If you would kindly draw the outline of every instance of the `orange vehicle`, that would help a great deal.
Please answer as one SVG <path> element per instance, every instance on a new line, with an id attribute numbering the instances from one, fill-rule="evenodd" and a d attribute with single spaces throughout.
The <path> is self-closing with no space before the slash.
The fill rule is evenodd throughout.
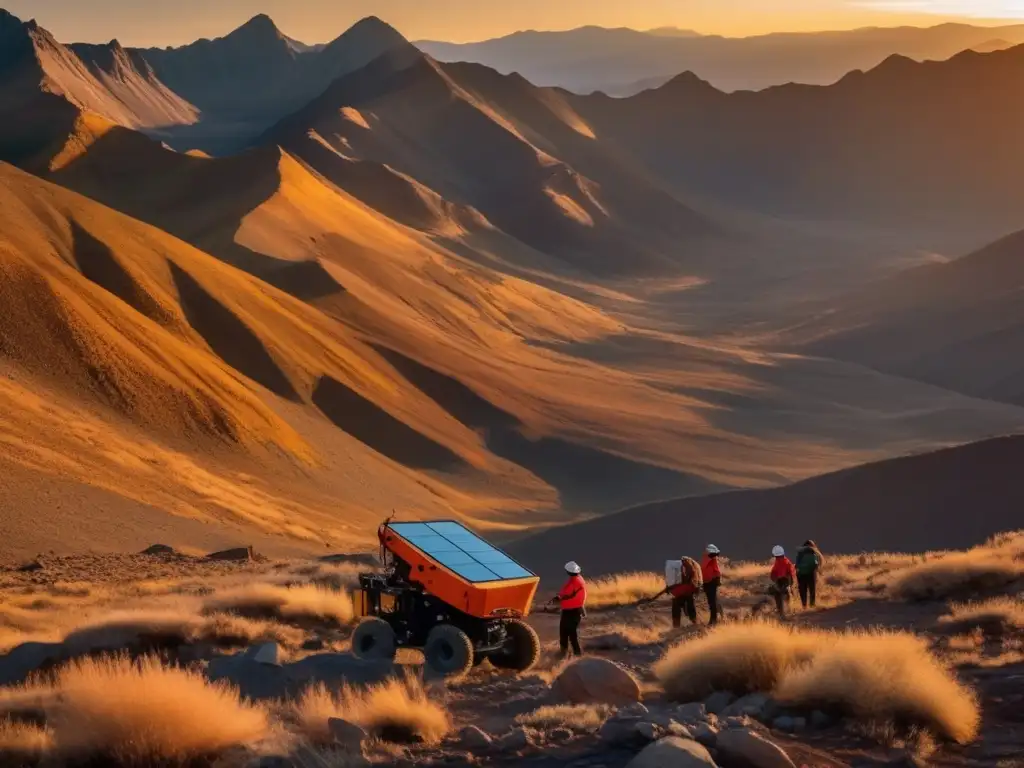
<path id="1" fill-rule="evenodd" d="M 383 569 L 378 573 L 360 575 L 359 611 L 366 617 L 357 627 L 352 638 L 353 654 L 366 659 L 392 659 L 399 647 L 422 648 L 427 666 L 440 675 L 461 675 L 487 658 L 496 667 L 523 671 L 535 665 L 541 649 L 536 633 L 525 621 L 539 582 L 536 575 L 456 521 L 397 522 L 385 521 L 378 529 Z"/>

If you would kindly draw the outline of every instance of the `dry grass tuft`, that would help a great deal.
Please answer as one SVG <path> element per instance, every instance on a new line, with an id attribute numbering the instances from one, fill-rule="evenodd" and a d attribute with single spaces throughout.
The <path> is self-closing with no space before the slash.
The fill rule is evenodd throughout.
<path id="1" fill-rule="evenodd" d="M 941 617 L 939 621 L 942 629 L 952 634 L 965 634 L 980 630 L 987 636 L 1000 636 L 1016 632 L 1024 631 L 1024 598 L 1001 597 L 979 602 L 954 604 L 949 615 Z"/>
<path id="2" fill-rule="evenodd" d="M 603 629 L 600 634 L 585 638 L 585 644 L 588 649 L 597 650 L 623 650 L 660 643 L 667 631 L 667 627 L 648 626 L 624 624 L 616 624 Z"/>
<path id="3" fill-rule="evenodd" d="M 632 604 L 646 597 L 651 597 L 661 592 L 665 586 L 664 576 L 656 573 L 636 572 L 613 575 L 600 578 L 588 583 L 587 590 L 587 606 L 595 608 L 618 606 Z"/>
<path id="4" fill-rule="evenodd" d="M 753 623 L 721 626 L 703 637 L 673 647 L 654 668 L 655 674 L 670 697 L 681 700 L 697 700 L 715 690 L 772 692 L 776 699 L 794 707 L 842 711 L 861 720 L 891 720 L 903 727 L 922 726 L 959 743 L 969 743 L 976 735 L 981 716 L 973 692 L 959 684 L 929 651 L 925 643 L 912 635 L 897 633 L 831 633 L 802 629 L 797 631 L 778 625 Z"/>
<path id="5" fill-rule="evenodd" d="M 531 712 L 516 716 L 516 723 L 541 730 L 548 730 L 561 727 L 568 728 L 574 731 L 583 732 L 596 731 L 605 721 L 611 712 L 611 706 L 597 704 L 583 704 L 579 705 L 561 705 L 543 706 Z"/>
<path id="6" fill-rule="evenodd" d="M 215 594 L 204 601 L 204 610 L 208 613 L 230 613 L 250 618 L 303 622 L 314 621 L 329 621 L 340 625 L 351 621 L 355 614 L 350 594 L 308 585 L 285 587 L 262 583 L 259 583 Z"/>
<path id="7" fill-rule="evenodd" d="M 890 586 L 891 595 L 908 600 L 941 600 L 981 594 L 989 594 L 1005 589 L 1015 582 L 1024 579 L 1024 563 L 995 550 L 982 550 L 973 552 L 952 554 L 907 568 L 895 574 Z"/>
<path id="8" fill-rule="evenodd" d="M 35 765 L 52 747 L 52 733 L 41 726 L 31 723 L 4 721 L 0 721 L 0 761 L 4 766 Z"/>
<path id="9" fill-rule="evenodd" d="M 724 690 L 740 693 L 772 690 L 786 671 L 799 664 L 809 661 L 819 644 L 817 636 L 806 633 L 795 633 L 782 626 L 765 622 L 752 622 L 720 626 L 703 636 L 677 645 L 670 649 L 654 667 L 654 672 L 669 697 L 683 701 L 700 700 L 715 691 Z"/>
<path id="10" fill-rule="evenodd" d="M 54 684 L 60 696 L 49 721 L 53 729 L 55 750 L 74 759 L 96 758 L 143 764 L 176 761 L 181 762 L 260 740 L 269 732 L 267 713 L 258 706 L 242 702 L 232 688 L 210 684 L 199 672 L 163 666 L 157 659 L 149 658 L 134 663 L 124 658 L 83 660 L 64 669 Z"/>
<path id="11" fill-rule="evenodd" d="M 334 695 L 322 685 L 314 686 L 303 692 L 293 707 L 302 732 L 314 743 L 329 743 L 331 739 L 328 727 L 328 718 L 340 718 L 360 726 L 373 736 L 384 740 L 435 743 L 441 740 L 451 729 L 451 720 L 446 708 L 428 698 L 420 681 L 412 677 L 393 679 L 365 688 L 344 687 Z"/>

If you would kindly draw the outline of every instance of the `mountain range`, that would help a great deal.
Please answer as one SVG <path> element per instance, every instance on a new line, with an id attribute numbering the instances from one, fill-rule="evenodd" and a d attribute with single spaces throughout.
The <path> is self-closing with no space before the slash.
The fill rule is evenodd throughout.
<path id="1" fill-rule="evenodd" d="M 600 91 L 613 96 L 628 96 L 663 84 L 679 73 L 690 70 L 722 91 L 755 90 L 791 82 L 823 85 L 835 82 L 850 71 L 872 69 L 894 53 L 920 61 L 946 59 L 966 49 L 988 52 L 1024 43 L 1024 26 L 979 27 L 963 24 L 944 24 L 932 27 L 865 28 L 846 31 L 802 33 L 777 33 L 739 38 L 705 35 L 688 30 L 666 29 L 646 31 L 586 27 L 565 31 L 525 31 L 477 43 L 457 44 L 435 41 L 418 41 L 416 45 L 439 61 L 480 63 L 506 74 L 517 72 L 538 85 L 562 87 L 580 94 Z"/>
<path id="2" fill-rule="evenodd" d="M 5 554 L 30 553 L 79 513 L 77 547 L 122 549 L 156 526 L 169 544 L 222 544 L 239 535 L 272 551 L 372 544 L 375 517 L 393 509 L 408 517 L 458 516 L 502 536 L 664 499 L 784 484 L 858 464 L 1024 430 L 1024 406 L 998 360 L 1013 349 L 1013 239 L 947 265 L 903 268 L 967 253 L 1022 226 L 1012 145 L 1021 126 L 1013 95 L 1024 48 L 960 55 L 927 65 L 896 57 L 829 87 L 789 85 L 756 93 L 724 93 L 690 73 L 634 97 L 581 96 L 471 63 L 440 63 L 379 19 L 368 18 L 323 47 L 297 43 L 262 15 L 222 38 L 164 50 L 62 43 L 38 25 L 0 12 L 0 284 L 5 310 L 0 330 L 3 465 Z M 909 366 L 890 347 L 908 306 L 936 324 L 911 328 L 928 359 Z M 974 345 L 969 329 L 991 344 L 967 381 L 943 343 Z M 959 301 L 975 323 L 941 313 Z M 882 297 L 887 311 L 863 308 Z"/>

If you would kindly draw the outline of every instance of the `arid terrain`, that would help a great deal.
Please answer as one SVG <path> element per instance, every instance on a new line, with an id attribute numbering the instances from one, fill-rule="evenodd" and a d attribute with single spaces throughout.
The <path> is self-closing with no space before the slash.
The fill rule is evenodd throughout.
<path id="1" fill-rule="evenodd" d="M 766 768 L 940 765 L 1003 768 L 1024 764 L 1024 550 L 1021 543 L 1024 443 L 1024 218 L 1021 91 L 1024 27 L 949 25 L 728 38 L 673 29 L 527 32 L 474 44 L 413 43 L 377 16 L 302 43 L 262 14 L 218 36 L 162 48 L 58 39 L 44 24 L 0 11 L 0 765 L 318 768 L 376 763 L 612 768 Z M 374 568 L 381 520 L 464 522 L 543 579 L 530 620 L 544 643 L 541 664 L 518 676 L 491 664 L 505 644 L 468 646 L 465 677 L 441 680 L 404 648 L 394 664 L 352 656 L 358 573 Z M 640 602 L 662 590 L 664 561 L 701 552 L 714 541 L 726 555 L 722 627 L 671 629 L 668 604 Z M 811 536 L 826 549 L 819 606 L 776 621 L 767 593 L 767 552 Z M 558 621 L 544 606 L 572 558 L 591 582 L 582 662 L 556 660 Z"/>

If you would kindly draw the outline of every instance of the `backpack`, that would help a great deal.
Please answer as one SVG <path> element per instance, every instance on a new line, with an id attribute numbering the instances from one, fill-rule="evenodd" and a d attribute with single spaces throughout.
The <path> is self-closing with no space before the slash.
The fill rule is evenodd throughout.
<path id="1" fill-rule="evenodd" d="M 796 563 L 796 568 L 798 575 L 805 576 L 813 575 L 820 565 L 820 558 L 818 554 L 814 549 L 808 548 L 803 548 L 797 552 Z"/>

